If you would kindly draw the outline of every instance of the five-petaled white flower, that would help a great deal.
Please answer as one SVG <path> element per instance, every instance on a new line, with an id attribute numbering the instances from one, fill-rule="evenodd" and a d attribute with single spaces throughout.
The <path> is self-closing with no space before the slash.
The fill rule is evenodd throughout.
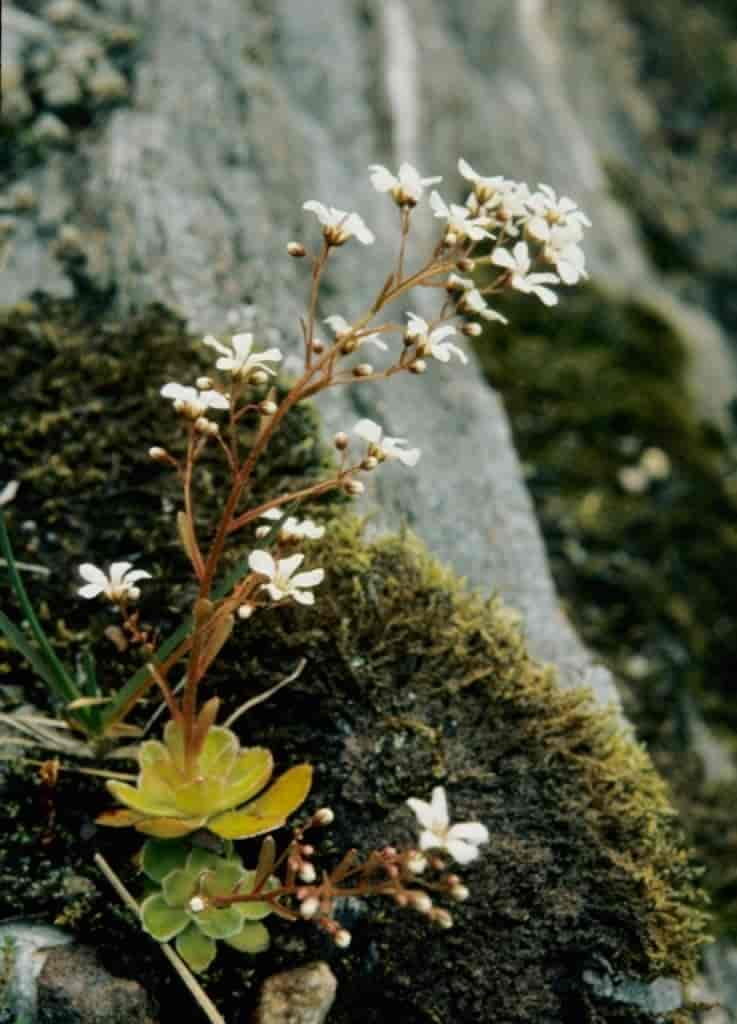
<path id="1" fill-rule="evenodd" d="M 255 572 L 267 577 L 269 582 L 262 584 L 262 589 L 266 590 L 270 597 L 275 601 L 290 598 L 303 605 L 313 605 L 315 601 L 314 594 L 308 589 L 320 584 L 324 578 L 324 570 L 320 569 L 294 574 L 304 559 L 304 554 L 299 553 L 284 559 L 275 560 L 267 551 L 257 550 L 249 555 L 249 566 Z"/>
<path id="2" fill-rule="evenodd" d="M 384 436 L 382 426 L 368 419 L 362 419 L 354 427 L 354 433 L 368 442 L 369 446 L 369 455 L 380 461 L 396 459 L 405 465 L 411 467 L 416 466 L 422 451 L 418 448 L 406 449 L 408 441 L 404 438 Z"/>
<path id="3" fill-rule="evenodd" d="M 482 208 L 487 213 L 493 210 L 497 218 L 506 221 L 514 218 L 528 215 L 526 203 L 530 196 L 528 185 L 501 176 L 485 177 L 478 173 L 461 157 L 458 162 L 458 170 L 464 178 L 472 182 L 474 191 L 467 204 L 473 213 Z M 517 229 L 510 225 L 507 228 L 508 233 L 517 233 Z"/>
<path id="4" fill-rule="evenodd" d="M 527 201 L 527 205 L 531 213 L 526 226 L 529 234 L 540 241 L 549 241 L 552 225 L 558 224 L 562 226 L 577 225 L 579 229 L 592 226 L 590 220 L 579 208 L 575 201 L 565 196 L 558 198 L 554 190 L 550 186 L 539 184 L 539 191 L 531 195 Z"/>
<path id="5" fill-rule="evenodd" d="M 92 564 L 86 563 L 79 566 L 79 575 L 86 581 L 85 585 L 78 589 L 78 593 L 82 598 L 90 599 L 103 594 L 107 599 L 116 604 L 128 600 L 136 600 L 140 595 L 140 589 L 134 585 L 141 580 L 151 578 L 151 574 L 143 570 L 132 570 L 131 562 L 115 562 L 110 565 L 109 574 Z"/>
<path id="6" fill-rule="evenodd" d="M 582 235 L 582 231 L 578 223 L 574 222 L 565 226 L 556 225 L 551 228 L 550 236 L 544 247 L 543 254 L 545 260 L 554 265 L 561 280 L 568 285 L 576 284 L 579 279 L 588 277 L 585 267 L 585 255 L 583 250 L 578 244 Z"/>
<path id="7" fill-rule="evenodd" d="M 558 297 L 555 292 L 544 286 L 548 284 L 554 284 L 559 283 L 559 279 L 556 275 L 549 273 L 529 273 L 532 263 L 527 245 L 523 242 L 517 242 L 512 253 L 505 249 L 500 248 L 495 251 L 492 257 L 492 262 L 496 265 L 511 271 L 510 283 L 513 288 L 525 294 L 534 294 L 547 306 L 555 305 L 558 301 Z"/>
<path id="8" fill-rule="evenodd" d="M 468 208 L 451 203 L 449 207 L 437 192 L 433 191 L 430 197 L 430 204 L 434 213 L 435 217 L 447 220 L 447 234 L 455 235 L 457 239 L 469 238 L 476 241 L 492 237 L 484 226 L 488 222 L 484 219 L 473 219 Z"/>
<path id="9" fill-rule="evenodd" d="M 457 346 L 442 339 L 456 333 L 456 329 L 451 325 L 441 325 L 431 330 L 427 321 L 413 313 L 407 313 L 409 322 L 406 331 L 406 336 L 411 339 L 415 339 L 419 354 L 424 357 L 430 356 L 446 364 L 454 354 L 464 365 L 468 362 L 466 354 Z"/>
<path id="10" fill-rule="evenodd" d="M 371 184 L 378 192 L 390 192 L 396 204 L 400 206 L 414 206 L 421 199 L 425 187 L 442 182 L 442 177 L 431 177 L 423 178 L 415 168 L 405 161 L 401 165 L 397 176 L 393 175 L 385 166 L 373 164 L 369 167 Z"/>
<path id="11" fill-rule="evenodd" d="M 315 200 L 309 200 L 303 204 L 303 209 L 315 213 L 323 227 L 323 235 L 329 245 L 338 246 L 343 244 L 354 236 L 364 245 L 372 244 L 375 239 L 373 232 L 368 228 L 359 213 L 345 211 L 327 206 Z"/>
<path id="12" fill-rule="evenodd" d="M 497 321 L 508 325 L 508 319 L 487 305 L 484 297 L 478 289 L 474 288 L 463 292 L 457 304 L 458 311 L 465 314 L 478 315 L 488 321 Z"/>
<path id="13" fill-rule="evenodd" d="M 338 340 L 351 334 L 352 328 L 351 324 L 343 317 L 339 315 L 332 315 L 324 319 L 326 324 L 331 328 Z M 380 339 L 380 332 L 370 332 L 365 334 L 360 333 L 354 336 L 357 348 L 365 343 L 369 343 L 374 345 L 382 351 L 386 351 L 388 347 L 384 341 Z"/>
<path id="14" fill-rule="evenodd" d="M 259 353 L 252 353 L 253 337 L 252 333 L 240 333 L 233 336 L 229 345 L 224 345 L 211 335 L 207 335 L 203 340 L 205 344 L 217 351 L 220 355 L 216 362 L 216 367 L 221 370 L 230 372 L 233 377 L 244 379 L 254 370 L 260 370 L 272 375 L 277 372 L 266 364 L 282 361 L 282 352 L 277 348 L 271 348 Z"/>
<path id="15" fill-rule="evenodd" d="M 430 803 L 412 797 L 406 801 L 416 816 L 422 829 L 419 839 L 420 850 L 436 849 L 445 851 L 460 864 L 468 864 L 479 856 L 478 846 L 489 841 L 488 829 L 482 824 L 477 822 L 450 824 L 446 795 L 443 787 L 434 787 Z"/>
<path id="16" fill-rule="evenodd" d="M 195 420 L 202 416 L 209 408 L 224 409 L 229 408 L 229 400 L 226 395 L 212 389 L 201 390 L 194 387 L 182 385 L 172 382 L 163 386 L 160 393 L 164 397 L 172 400 L 176 411 L 189 418 Z"/>

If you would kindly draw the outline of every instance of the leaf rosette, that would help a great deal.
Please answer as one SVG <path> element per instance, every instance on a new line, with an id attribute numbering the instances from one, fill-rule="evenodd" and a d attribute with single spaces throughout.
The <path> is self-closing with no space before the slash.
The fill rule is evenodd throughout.
<path id="1" fill-rule="evenodd" d="M 160 888 L 145 899 L 141 907 L 141 918 L 144 929 L 159 942 L 168 942 L 175 938 L 177 952 L 194 971 L 201 972 L 211 965 L 217 951 L 217 942 L 221 941 L 242 952 L 256 955 L 269 947 L 269 933 L 261 921 L 273 911 L 268 901 L 255 899 L 217 906 L 217 898 L 251 894 L 254 890 L 256 871 L 247 870 L 237 856 L 222 857 L 200 848 L 190 849 L 187 845 L 174 841 L 151 839 L 145 844 L 142 854 L 142 869 Z M 272 877 L 258 890 L 267 892 L 278 886 L 278 880 Z"/>
<path id="2" fill-rule="evenodd" d="M 107 788 L 125 807 L 102 813 L 97 822 L 114 827 L 133 827 L 145 834 L 164 839 L 178 838 L 204 827 L 224 839 L 235 840 L 259 835 L 284 825 L 288 816 L 302 804 L 310 789 L 313 768 L 307 764 L 297 765 L 280 776 L 265 790 L 273 773 L 273 757 L 268 749 L 260 747 L 242 748 L 236 734 L 226 727 L 211 726 L 196 755 L 187 759 L 182 728 L 171 720 L 165 727 L 163 741 L 147 741 L 141 745 L 139 753 L 140 771 L 136 786 L 108 779 Z"/>

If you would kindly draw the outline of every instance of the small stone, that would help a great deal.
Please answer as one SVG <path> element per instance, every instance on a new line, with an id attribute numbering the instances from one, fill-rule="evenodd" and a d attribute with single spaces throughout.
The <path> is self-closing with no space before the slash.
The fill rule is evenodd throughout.
<path id="1" fill-rule="evenodd" d="M 55 0 L 45 8 L 44 13 L 47 19 L 54 24 L 60 26 L 65 26 L 78 24 L 84 20 L 84 12 L 80 3 L 76 0 Z"/>
<path id="2" fill-rule="evenodd" d="M 82 100 L 82 92 L 80 84 L 76 76 L 70 69 L 63 67 L 57 67 L 42 78 L 41 83 L 41 89 L 46 104 L 51 108 L 58 109 L 77 105 Z"/>
<path id="3" fill-rule="evenodd" d="M 322 961 L 274 975 L 266 980 L 262 988 L 260 1003 L 255 1015 L 254 1024 L 323 1024 L 333 1004 L 337 988 L 337 981 L 329 966 Z"/>
<path id="4" fill-rule="evenodd" d="M 40 116 L 35 122 L 32 129 L 32 134 L 35 141 L 39 143 L 54 144 L 63 144 L 69 141 L 70 136 L 70 132 L 66 125 L 54 114 L 47 113 Z"/>
<path id="5" fill-rule="evenodd" d="M 37 1024 L 153 1024 L 150 1000 L 139 982 L 113 977 L 98 963 L 93 950 L 80 946 L 70 945 L 53 949 L 47 957 L 38 979 Z"/>
<path id="6" fill-rule="evenodd" d="M 87 88 L 97 103 L 106 103 L 125 98 L 128 94 L 128 84 L 124 76 L 111 65 L 105 64 L 93 72 L 86 82 Z"/>
<path id="7" fill-rule="evenodd" d="M 26 212 L 35 209 L 37 205 L 37 198 L 34 190 L 28 183 L 22 183 L 17 185 L 11 190 L 10 197 L 10 201 L 14 210 L 18 212 Z"/>

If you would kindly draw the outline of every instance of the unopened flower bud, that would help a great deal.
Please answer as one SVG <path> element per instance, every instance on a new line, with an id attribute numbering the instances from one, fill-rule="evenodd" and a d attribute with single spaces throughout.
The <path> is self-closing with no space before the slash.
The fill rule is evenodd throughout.
<path id="1" fill-rule="evenodd" d="M 422 854 L 418 852 L 414 852 L 408 859 L 406 863 L 408 870 L 414 874 L 420 874 L 424 872 L 427 867 L 427 858 Z"/>
<path id="2" fill-rule="evenodd" d="M 212 378 L 205 376 L 201 376 L 196 379 L 196 385 L 198 389 L 203 390 L 208 390 L 212 389 L 213 385 Z"/>
<path id="3" fill-rule="evenodd" d="M 359 378 L 371 376 L 373 369 L 372 365 L 367 363 L 362 363 L 355 366 L 352 372 L 354 376 Z"/>
<path id="4" fill-rule="evenodd" d="M 418 357 L 423 357 L 427 356 L 430 352 L 431 346 L 429 342 L 425 340 L 418 342 L 416 349 L 416 353 Z"/>
<path id="5" fill-rule="evenodd" d="M 431 914 L 433 910 L 433 905 L 430 896 L 425 892 L 415 892 L 410 894 L 411 896 L 411 902 L 414 909 L 423 914 Z"/>
<path id="6" fill-rule="evenodd" d="M 258 369 L 251 372 L 248 377 L 248 383 L 252 385 L 263 385 L 267 383 L 269 379 L 269 375 L 263 370 Z"/>
<path id="7" fill-rule="evenodd" d="M 377 458 L 373 456 L 368 456 L 361 462 L 361 468 L 367 471 L 371 471 L 377 467 L 379 463 Z"/>
<path id="8" fill-rule="evenodd" d="M 245 620 L 249 619 L 252 615 L 255 609 L 255 606 L 249 603 L 243 603 L 238 609 L 237 613 L 240 619 Z"/>
<path id="9" fill-rule="evenodd" d="M 155 461 L 169 461 L 170 457 L 164 448 L 158 446 L 154 446 L 148 449 L 148 454 L 151 459 Z"/>
<path id="10" fill-rule="evenodd" d="M 205 417 L 198 417 L 194 423 L 194 427 L 196 431 L 200 433 L 205 434 L 209 433 L 209 425 L 210 421 Z"/>
<path id="11" fill-rule="evenodd" d="M 298 872 L 301 880 L 308 884 L 313 883 L 316 879 L 316 871 L 314 865 L 308 862 L 304 862 Z"/>
<path id="12" fill-rule="evenodd" d="M 206 905 L 204 900 L 199 896 L 195 896 L 190 899 L 189 904 L 189 910 L 193 913 L 199 913 L 204 910 Z"/>
<path id="13" fill-rule="evenodd" d="M 424 360 L 420 359 L 416 359 L 409 367 L 410 372 L 418 375 L 423 373 L 426 371 L 427 365 Z"/>
<path id="14" fill-rule="evenodd" d="M 451 232 L 447 232 L 444 239 L 447 246 L 454 246 L 457 242 L 457 237 L 455 233 Z"/>
<path id="15" fill-rule="evenodd" d="M 449 929 L 453 927 L 453 918 L 449 912 L 442 908 L 434 908 L 431 913 L 431 920 L 442 928 Z"/>
<path id="16" fill-rule="evenodd" d="M 332 824 L 335 819 L 335 815 L 332 809 L 328 807 L 324 807 L 316 811 L 312 820 L 313 825 L 318 826 L 326 826 Z"/>
<path id="17" fill-rule="evenodd" d="M 351 496 L 358 496 L 364 493 L 365 488 L 362 482 L 356 480 L 350 479 L 343 484 L 345 493 Z"/>
<path id="18" fill-rule="evenodd" d="M 277 407 L 276 403 L 270 400 L 264 400 L 259 405 L 259 412 L 263 415 L 270 416 L 276 413 L 278 407 Z"/>
<path id="19" fill-rule="evenodd" d="M 343 451 L 347 449 L 349 445 L 349 436 L 344 432 L 338 432 L 334 437 L 334 446 L 339 451 Z"/>
<path id="20" fill-rule="evenodd" d="M 309 844 L 301 844 L 301 851 L 304 857 L 309 857 L 315 854 L 315 849 L 313 845 Z"/>
<path id="21" fill-rule="evenodd" d="M 319 339 L 313 339 L 311 346 L 313 353 L 319 355 L 323 353 L 325 349 L 325 345 L 323 341 Z"/>
<path id="22" fill-rule="evenodd" d="M 307 899 L 303 900 L 300 906 L 300 915 L 304 918 L 309 919 L 315 916 L 315 915 L 319 910 L 319 901 L 314 897 L 308 897 Z"/>
<path id="23" fill-rule="evenodd" d="M 337 930 L 334 936 L 334 941 L 337 947 L 345 949 L 351 944 L 351 934 L 345 929 L 341 928 Z"/>
<path id="24" fill-rule="evenodd" d="M 468 337 L 476 337 L 480 336 L 482 332 L 482 328 L 480 324 L 474 321 L 472 321 L 463 325 L 461 329 L 461 333 Z"/>
<path id="25" fill-rule="evenodd" d="M 409 348 L 415 344 L 416 340 L 416 336 L 408 333 L 403 334 L 403 340 L 404 346 Z"/>
<path id="26" fill-rule="evenodd" d="M 295 241 L 290 241 L 287 245 L 287 253 L 294 258 L 303 258 L 306 253 L 306 249 L 302 243 Z"/>
<path id="27" fill-rule="evenodd" d="M 357 339 L 353 337 L 349 337 L 340 343 L 339 350 L 342 354 L 352 354 L 357 348 L 359 343 Z"/>
<path id="28" fill-rule="evenodd" d="M 450 890 L 450 894 L 453 899 L 459 902 L 464 902 L 469 898 L 470 894 L 469 889 L 465 886 L 461 884 L 453 886 Z"/>
<path id="29" fill-rule="evenodd" d="M 394 899 L 398 906 L 404 908 L 408 906 L 409 902 L 409 897 L 407 893 L 403 891 L 399 891 L 394 894 Z"/>
<path id="30" fill-rule="evenodd" d="M 458 260 L 457 265 L 458 269 L 463 272 L 472 272 L 475 268 L 475 261 L 467 257 L 464 257 Z"/>

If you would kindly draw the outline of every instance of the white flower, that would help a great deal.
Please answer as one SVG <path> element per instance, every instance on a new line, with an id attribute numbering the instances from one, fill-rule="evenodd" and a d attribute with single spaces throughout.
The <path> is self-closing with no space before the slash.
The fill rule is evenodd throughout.
<path id="1" fill-rule="evenodd" d="M 510 283 L 513 288 L 526 294 L 534 294 L 547 306 L 555 305 L 558 301 L 558 296 L 550 289 L 543 286 L 560 282 L 556 275 L 548 273 L 529 273 L 532 264 L 526 242 L 517 242 L 512 253 L 505 249 L 500 248 L 495 251 L 492 257 L 492 262 L 496 265 L 512 271 Z"/>
<path id="2" fill-rule="evenodd" d="M 311 588 L 320 584 L 324 578 L 324 569 L 318 569 L 293 575 L 304 559 L 304 555 L 299 553 L 285 559 L 274 560 L 268 552 L 256 549 L 249 557 L 249 565 L 252 570 L 267 577 L 269 582 L 261 585 L 274 601 L 291 598 L 303 605 L 313 605 L 315 600 L 314 594 L 305 588 Z"/>
<path id="3" fill-rule="evenodd" d="M 422 829 L 419 840 L 421 850 L 435 849 L 444 850 L 460 864 L 468 864 L 479 856 L 478 846 L 489 841 L 489 834 L 487 828 L 479 822 L 472 822 L 450 825 L 446 795 L 443 787 L 434 787 L 430 803 L 411 797 L 406 801 L 416 816 Z"/>
<path id="4" fill-rule="evenodd" d="M 333 315 L 326 318 L 324 322 L 331 328 L 338 340 L 351 334 L 352 327 L 346 319 L 339 315 Z M 382 351 L 386 351 L 388 347 L 385 342 L 380 339 L 380 332 L 372 332 L 362 335 L 360 334 L 355 336 L 356 346 L 357 348 L 365 343 L 369 343 L 374 345 Z"/>
<path id="5" fill-rule="evenodd" d="M 451 325 L 441 325 L 430 331 L 429 324 L 422 318 L 413 313 L 408 313 L 409 324 L 406 330 L 407 337 L 416 339 L 419 354 L 424 357 L 430 356 L 444 363 L 448 362 L 454 354 L 463 364 L 467 364 L 468 360 L 466 354 L 457 346 L 442 339 L 456 333 L 456 329 Z"/>
<path id="6" fill-rule="evenodd" d="M 485 219 L 471 219 L 471 211 L 465 207 L 454 204 L 448 206 L 437 192 L 433 191 L 430 198 L 430 204 L 436 218 L 448 220 L 447 232 L 453 234 L 459 238 L 469 238 L 476 241 L 493 237 L 484 229 Z"/>
<path id="7" fill-rule="evenodd" d="M 315 213 L 323 227 L 323 234 L 329 245 L 340 246 L 354 236 L 364 245 L 372 244 L 376 238 L 358 213 L 350 213 L 332 207 L 328 207 L 317 201 L 311 200 L 303 203 L 303 209 Z"/>
<path id="8" fill-rule="evenodd" d="M 282 361 L 282 352 L 277 348 L 271 348 L 259 353 L 252 353 L 253 337 L 252 333 L 240 333 L 233 336 L 229 346 L 224 345 L 211 335 L 207 335 L 203 340 L 205 344 L 219 352 L 221 357 L 216 360 L 216 367 L 221 370 L 230 372 L 233 377 L 244 379 L 254 370 L 261 370 L 274 376 L 275 370 L 264 364 Z"/>
<path id="9" fill-rule="evenodd" d="M 140 589 L 134 585 L 140 580 L 151 578 L 151 574 L 143 570 L 132 570 L 131 562 L 117 562 L 110 565 L 109 574 L 92 564 L 86 563 L 79 566 L 79 574 L 87 583 L 78 589 L 78 593 L 82 598 L 90 599 L 103 594 L 113 603 L 119 603 L 125 600 L 136 600 L 140 595 Z"/>
<path id="10" fill-rule="evenodd" d="M 563 226 L 577 225 L 580 231 L 583 226 L 591 227 L 591 223 L 587 216 L 579 209 L 575 201 L 565 196 L 558 198 L 554 190 L 550 186 L 539 184 L 539 191 L 531 195 L 527 201 L 527 205 L 532 215 L 527 222 L 527 230 L 532 236 L 541 241 L 548 241 L 552 225 L 559 224 Z"/>
<path id="11" fill-rule="evenodd" d="M 325 532 L 325 527 L 319 526 L 310 518 L 300 521 L 295 517 L 291 516 L 285 520 L 280 530 L 280 535 L 284 540 L 307 539 L 313 540 L 322 538 Z M 280 508 L 272 508 L 261 514 L 260 518 L 266 519 L 272 522 L 278 522 L 283 518 L 284 514 Z M 257 537 L 263 537 L 268 535 L 273 527 L 269 526 L 261 526 L 256 529 L 255 533 Z"/>
<path id="12" fill-rule="evenodd" d="M 373 456 L 380 461 L 396 459 L 407 466 L 412 467 L 418 462 L 421 454 L 420 448 L 407 449 L 403 448 L 408 442 L 404 438 L 383 436 L 383 430 L 380 425 L 368 419 L 362 419 L 354 426 L 354 433 L 361 437 L 369 443 L 369 455 Z"/>
<path id="13" fill-rule="evenodd" d="M 172 382 L 165 385 L 160 392 L 163 397 L 173 400 L 175 410 L 193 420 L 200 418 L 208 408 L 225 409 L 229 408 L 229 401 L 226 395 L 212 389 L 202 390 Z"/>
<path id="14" fill-rule="evenodd" d="M 382 192 L 391 192 L 393 198 L 397 205 L 403 205 L 414 206 L 420 199 L 426 186 L 436 184 L 442 181 L 442 177 L 432 177 L 422 178 L 417 170 L 410 163 L 403 162 L 399 169 L 398 176 L 393 175 L 387 168 L 381 165 L 372 165 L 368 168 L 371 172 L 370 180 L 375 190 Z"/>
<path id="15" fill-rule="evenodd" d="M 588 277 L 585 267 L 585 255 L 581 247 L 577 244 L 581 237 L 580 225 L 575 224 L 563 226 L 556 225 L 551 228 L 549 238 L 544 248 L 543 254 L 546 261 L 554 265 L 559 276 L 564 283 L 570 285 L 577 283 L 579 279 Z"/>
<path id="16" fill-rule="evenodd" d="M 487 305 L 485 299 L 478 289 L 474 288 L 464 292 L 457 304 L 457 308 L 459 312 L 468 314 L 479 315 L 488 321 L 497 321 L 508 325 L 508 319 Z"/>
<path id="17" fill-rule="evenodd" d="M 10 480 L 0 491 L 0 508 L 12 502 L 15 498 L 19 488 L 19 482 L 15 480 Z"/>
<path id="18" fill-rule="evenodd" d="M 474 184 L 474 192 L 468 203 L 474 213 L 481 207 L 485 213 L 494 210 L 498 218 L 506 221 L 516 217 L 522 217 L 528 214 L 526 202 L 531 196 L 527 185 L 501 176 L 485 177 L 479 174 L 461 157 L 458 162 L 458 169 L 462 176 Z M 507 226 L 507 232 L 515 234 L 519 233 L 512 226 Z"/>

